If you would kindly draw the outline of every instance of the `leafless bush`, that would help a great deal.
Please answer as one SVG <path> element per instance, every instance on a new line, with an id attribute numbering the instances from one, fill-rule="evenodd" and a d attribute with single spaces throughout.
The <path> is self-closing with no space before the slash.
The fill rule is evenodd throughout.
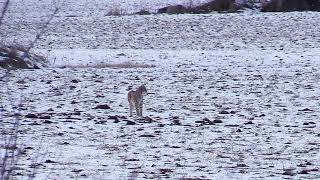
<path id="1" fill-rule="evenodd" d="M 5 115 L 4 117 L 2 113 L 0 115 L 0 168 L 0 179 L 2 180 L 6 180 L 10 179 L 18 161 L 21 155 L 22 155 L 23 149 L 22 147 L 18 145 L 18 132 L 20 125 L 20 118 L 18 114 L 14 114 L 14 122 L 12 122 L 12 127 L 8 127 L 8 125 L 4 122 L 7 117 Z M 9 79 L 11 74 L 9 70 L 7 70 L 0 80 L 5 82 L 8 83 L 10 79 Z"/>
<path id="2" fill-rule="evenodd" d="M 23 46 L 7 46 L 3 45 L 2 47 L 0 44 L 0 55 L 2 59 L 2 61 L 0 61 L 0 67 L 6 69 L 12 69 L 10 70 L 17 69 L 22 69 L 37 68 L 46 66 L 48 63 L 45 57 L 38 55 L 29 52 L 28 48 L 27 48 Z"/>
<path id="3" fill-rule="evenodd" d="M 127 15 L 127 13 L 124 9 L 115 7 L 115 8 L 110 9 L 106 14 L 106 16 L 120 16 Z"/>
<path id="4" fill-rule="evenodd" d="M 195 0 L 189 0 L 187 1 L 183 4 L 186 8 L 191 9 L 197 5 L 194 1 Z"/>
<path id="5" fill-rule="evenodd" d="M 5 116 L 0 112 L 0 180 L 8 180 L 13 178 L 13 171 L 15 170 L 20 157 L 23 155 L 24 151 L 23 147 L 18 144 L 19 137 L 20 117 L 20 111 L 19 113 L 12 115 L 14 123 L 11 119 L 9 124 L 13 124 L 13 127 L 8 127 L 7 122 L 4 121 L 11 117 Z M 24 47 L 19 45 L 10 46 L 0 45 L 0 55 L 6 59 L 23 60 L 28 57 L 30 57 L 30 51 L 34 46 L 34 45 L 40 37 L 46 30 L 48 25 L 51 21 L 58 11 L 57 6 L 54 13 L 50 16 L 48 20 L 42 27 L 39 32 L 31 43 L 28 47 Z M 3 6 L 0 13 L 0 25 L 1 27 L 4 18 L 9 6 L 11 0 L 6 0 L 3 2 Z M 9 82 L 11 70 L 10 68 L 6 70 L 4 76 L 0 77 L 0 81 Z M 31 175 L 29 179 L 33 179 L 34 174 Z"/>
<path id="6" fill-rule="evenodd" d="M 118 69 L 127 68 L 151 68 L 155 67 L 155 65 L 151 65 L 140 63 L 135 63 L 127 61 L 126 62 L 118 63 L 100 63 L 84 65 L 68 65 L 64 67 L 73 68 L 114 68 Z"/>
<path id="7" fill-rule="evenodd" d="M 4 57 L 5 61 L 1 61 L 0 66 L 1 67 L 7 69 L 16 69 L 35 68 L 39 68 L 39 64 L 41 66 L 46 66 L 46 59 L 43 57 L 35 54 L 31 54 L 30 51 L 34 46 L 38 40 L 39 40 L 41 35 L 43 35 L 46 31 L 48 26 L 54 17 L 58 12 L 58 8 L 56 5 L 54 12 L 49 16 L 48 20 L 44 23 L 35 37 L 28 46 L 22 46 L 18 44 L 16 44 L 9 46 L 4 45 L 0 45 L 0 56 Z M 0 15 L 0 25 L 7 10 L 9 5 L 9 0 L 6 0 L 6 1 Z M 25 61 L 26 57 L 27 58 L 29 59 Z"/>
<path id="8" fill-rule="evenodd" d="M 18 132 L 20 124 L 20 119 L 18 118 L 17 117 L 12 128 L 8 130 L 2 130 L 1 135 L 1 140 L 3 144 L 0 145 L 0 174 L 0 179 L 3 180 L 7 180 L 11 178 L 9 177 L 12 177 L 13 170 L 14 170 L 18 161 L 21 156 L 23 151 L 22 147 L 18 145 Z"/>

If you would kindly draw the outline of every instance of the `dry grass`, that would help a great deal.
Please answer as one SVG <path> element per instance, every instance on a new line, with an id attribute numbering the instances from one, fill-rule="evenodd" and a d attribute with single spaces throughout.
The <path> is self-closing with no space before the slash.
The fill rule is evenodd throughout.
<path id="1" fill-rule="evenodd" d="M 119 69 L 136 68 L 151 68 L 155 67 L 155 65 L 151 65 L 140 63 L 136 63 L 125 61 L 127 62 L 117 63 L 99 63 L 95 64 L 79 65 L 68 65 L 64 67 L 71 68 L 112 68 Z"/>
<path id="2" fill-rule="evenodd" d="M 113 8 L 109 10 L 105 15 L 106 16 L 120 16 L 127 15 L 127 13 L 124 9 L 118 8 Z"/>

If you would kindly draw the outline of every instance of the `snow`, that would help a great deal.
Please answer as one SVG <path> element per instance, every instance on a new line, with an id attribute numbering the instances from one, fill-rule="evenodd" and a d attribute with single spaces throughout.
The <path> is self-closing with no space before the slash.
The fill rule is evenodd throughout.
<path id="1" fill-rule="evenodd" d="M 15 171 L 17 179 L 25 179 L 32 169 L 29 165 L 34 161 L 40 164 L 36 173 L 36 179 L 126 179 L 135 178 L 140 179 L 163 178 L 177 179 L 181 178 L 234 179 L 281 179 L 285 178 L 308 179 L 320 178 L 319 168 L 320 160 L 319 98 L 320 56 L 320 34 L 315 24 L 319 24 L 319 14 L 315 12 L 269 13 L 248 12 L 236 14 L 180 15 L 163 15 L 108 17 L 103 16 L 104 6 L 100 6 L 101 10 L 94 11 L 95 3 L 104 3 L 108 1 L 95 1 L 91 3 L 83 0 L 66 2 L 65 10 L 59 14 L 39 41 L 33 51 L 42 54 L 50 60 L 52 67 L 38 70 L 20 70 L 11 72 L 9 78 L 0 81 L 2 129 L 12 126 L 11 121 L 21 117 L 20 142 L 24 147 L 31 147 L 19 161 L 19 169 Z M 26 42 L 34 37 L 38 27 L 51 8 L 46 0 L 38 4 L 26 6 L 26 18 L 20 18 L 19 7 L 11 8 L 10 15 L 15 18 L 5 20 L 5 25 L 0 27 L 1 37 L 5 42 Z M 144 116 L 151 118 L 155 122 L 147 123 L 136 117 L 128 117 L 127 92 L 131 87 L 135 88 L 145 83 L 149 93 L 145 98 Z M 156 66 L 147 68 L 85 68 L 81 66 L 102 63 L 110 64 L 128 61 Z M 204 118 L 223 121 L 212 125 L 204 125 L 199 122 Z M 48 115 L 51 119 L 32 119 L 23 117 L 30 113 L 40 116 Z M 127 1 L 120 4 L 136 9 L 132 4 L 144 1 Z M 178 1 L 153 1 L 152 7 L 159 7 L 158 3 L 164 4 Z M 112 109 L 93 109 L 100 104 L 108 104 Z M 29 11 L 41 5 L 45 6 L 39 12 Z M 121 116 L 116 124 L 109 116 Z M 292 170 L 293 176 L 284 175 L 285 170 Z M 126 125 L 128 120 L 135 121 L 137 125 Z M 174 124 L 177 118 L 182 125 Z M 40 158 L 34 159 L 40 151 Z M 305 169 L 309 174 L 300 173 Z M 72 13 L 76 17 L 66 17 Z M 24 0 L 24 4 L 32 1 Z M 227 110 L 228 114 L 220 113 Z M 46 160 L 54 161 L 49 164 Z"/>

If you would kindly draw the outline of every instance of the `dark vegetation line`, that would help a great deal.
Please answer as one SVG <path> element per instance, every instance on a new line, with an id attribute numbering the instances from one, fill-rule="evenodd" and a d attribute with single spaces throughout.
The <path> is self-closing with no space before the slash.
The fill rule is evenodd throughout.
<path id="1" fill-rule="evenodd" d="M 192 6 L 192 2 L 189 6 L 177 5 L 173 5 L 164 7 L 157 10 L 156 14 L 164 14 L 162 13 L 171 14 L 183 14 L 187 13 L 192 14 L 204 14 L 214 12 L 225 12 L 232 13 L 239 12 L 244 9 L 256 9 L 262 12 L 280 12 L 303 11 L 320 11 L 320 0 L 272 0 L 268 1 L 266 0 L 262 1 L 254 0 L 246 0 L 241 3 L 238 3 L 234 0 L 213 0 L 206 3 L 194 6 Z M 151 14 L 150 11 L 142 10 L 133 14 L 142 15 L 147 15 Z M 121 13 L 113 14 L 108 12 L 108 15 L 121 15 Z M 260 7 L 257 6 L 257 2 L 260 2 Z"/>

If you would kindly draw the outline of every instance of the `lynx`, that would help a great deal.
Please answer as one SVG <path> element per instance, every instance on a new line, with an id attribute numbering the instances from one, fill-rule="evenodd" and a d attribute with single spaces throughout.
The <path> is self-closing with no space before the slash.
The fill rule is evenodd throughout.
<path id="1" fill-rule="evenodd" d="M 129 106 L 130 116 L 132 116 L 133 107 L 135 107 L 137 116 L 138 116 L 142 117 L 143 101 L 143 97 L 147 92 L 146 87 L 143 85 L 142 85 L 135 91 L 131 90 L 130 92 L 129 90 L 128 96 Z"/>

